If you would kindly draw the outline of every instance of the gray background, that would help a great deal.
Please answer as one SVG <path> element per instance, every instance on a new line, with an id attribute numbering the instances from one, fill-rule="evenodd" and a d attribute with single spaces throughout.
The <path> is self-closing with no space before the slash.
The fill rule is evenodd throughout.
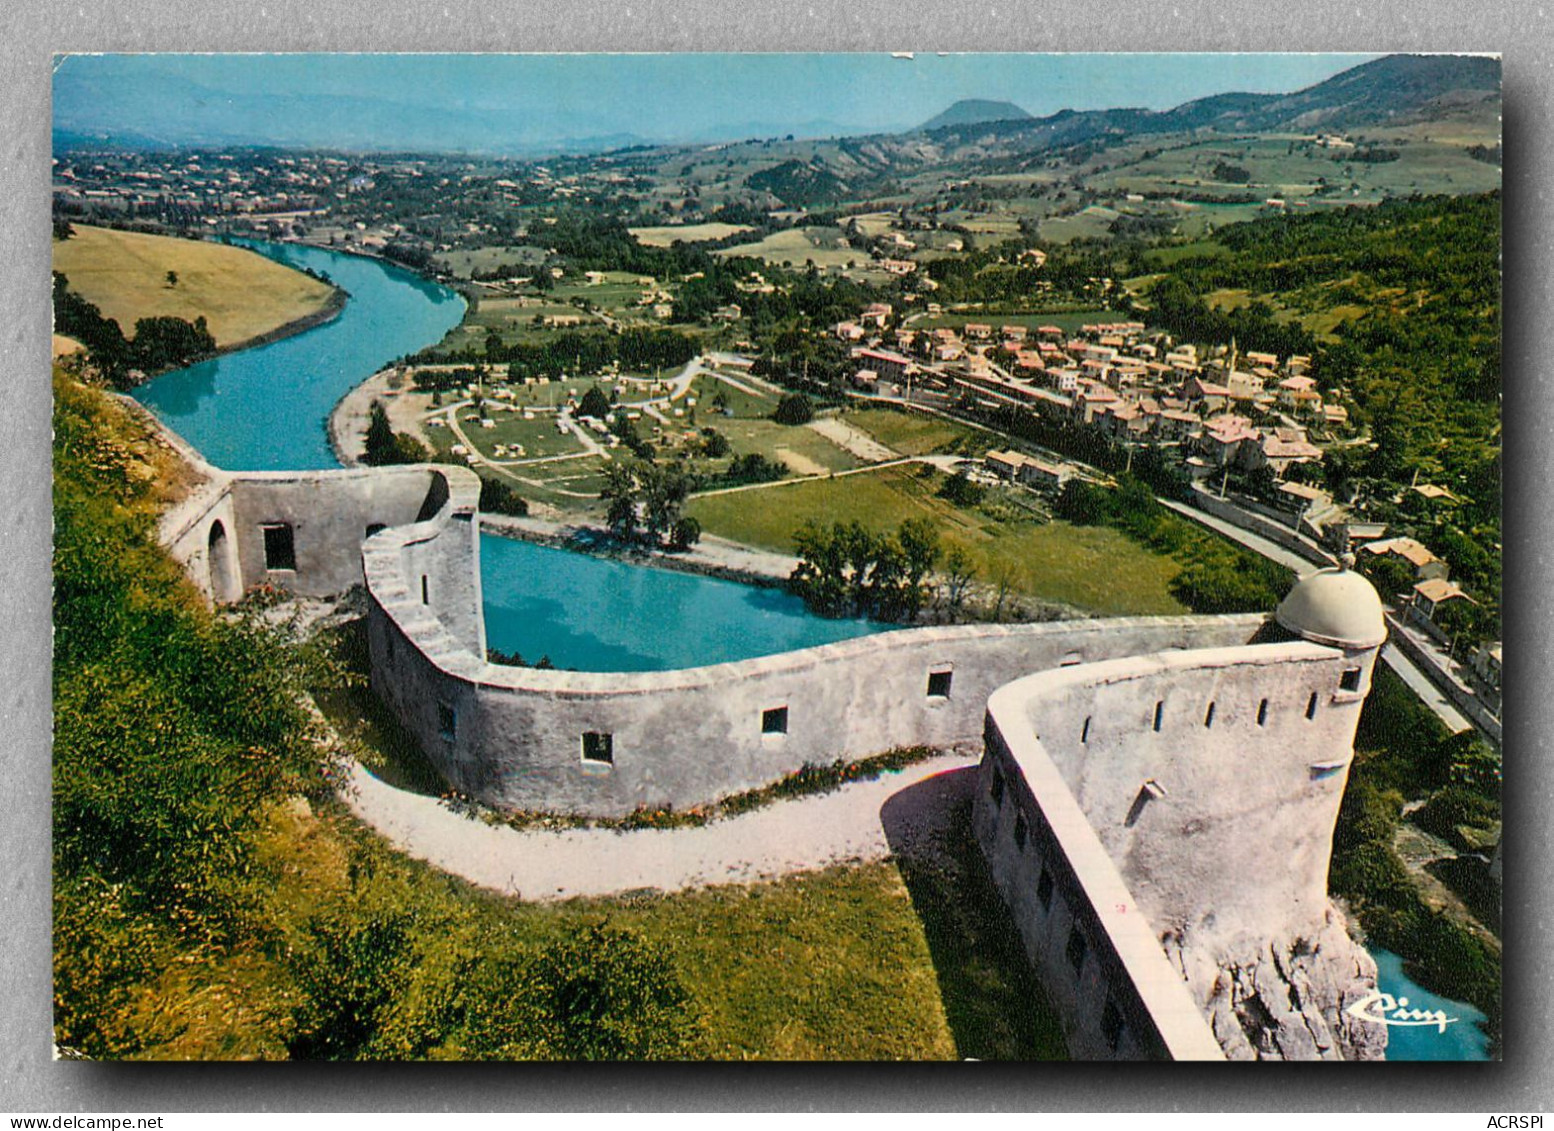
<path id="1" fill-rule="evenodd" d="M 1550 143 L 1550 15 L 1535 3 L 1181 0 L 1136 7 L 1109 0 L 979 4 L 821 0 L 781 7 L 765 2 L 721 6 L 705 0 L 550 2 L 531 8 L 463 0 L 244 0 L 239 4 L 161 0 L 136 3 L 7 4 L 0 18 L 0 260 L 0 370 L 12 398 L 0 412 L 0 455 L 8 504 L 0 514 L 0 719 L 6 788 L 0 840 L 0 1112 L 153 1112 L 235 1110 L 881 1109 L 904 1110 L 1536 1110 L 1549 1105 L 1551 1036 L 1548 897 L 1551 703 L 1548 678 L 1550 408 L 1540 330 L 1548 325 L 1553 165 Z M 1506 524 L 1508 681 L 1505 1035 L 1502 1065 L 1200 1068 L 1078 1065 L 814 1066 L 497 1066 L 99 1065 L 51 1062 L 49 940 L 49 413 L 48 352 L 50 59 L 63 51 L 459 51 L 904 50 L 1481 51 L 1503 54 L 1505 121 Z"/>

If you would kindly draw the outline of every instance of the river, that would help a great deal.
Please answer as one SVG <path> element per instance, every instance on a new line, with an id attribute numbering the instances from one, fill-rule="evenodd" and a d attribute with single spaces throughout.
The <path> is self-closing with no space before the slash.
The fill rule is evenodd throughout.
<path id="1" fill-rule="evenodd" d="M 302 470 L 338 467 L 328 441 L 327 418 L 336 403 L 353 387 L 392 361 L 435 343 L 462 320 L 466 304 L 460 295 L 383 261 L 299 245 L 236 241 L 288 266 L 323 272 L 351 295 L 338 318 L 299 334 L 162 375 L 137 389 L 133 395 L 189 441 L 214 465 L 231 470 Z"/>
<path id="2" fill-rule="evenodd" d="M 465 301 L 453 291 L 378 260 L 296 244 L 236 241 L 283 264 L 324 273 L 351 294 L 338 318 L 297 335 L 156 377 L 133 394 L 217 466 L 232 470 L 305 470 L 339 466 L 327 439 L 327 417 L 341 396 L 388 363 L 437 342 L 464 317 Z M 773 654 L 881 631 L 885 627 L 864 621 L 820 619 L 789 594 L 707 577 L 630 565 L 485 534 L 480 545 L 488 644 L 534 662 L 545 656 L 558 666 L 593 671 L 637 671 L 685 668 Z"/>
<path id="3" fill-rule="evenodd" d="M 1404 973 L 1404 959 L 1394 953 L 1380 948 L 1368 948 L 1378 967 L 1378 989 L 1392 997 L 1400 1008 L 1430 1012 L 1441 1010 L 1449 1020 L 1445 1025 L 1392 1025 L 1388 1027 L 1387 1061 L 1480 1061 L 1489 1059 L 1489 1038 L 1483 1027 L 1486 1016 L 1470 1004 L 1449 999 L 1425 989 Z"/>

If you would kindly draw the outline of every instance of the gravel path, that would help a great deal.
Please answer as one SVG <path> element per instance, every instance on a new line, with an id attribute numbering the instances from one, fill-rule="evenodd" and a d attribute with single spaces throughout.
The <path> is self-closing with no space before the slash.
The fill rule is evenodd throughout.
<path id="1" fill-rule="evenodd" d="M 900 454 L 869 435 L 838 417 L 820 417 L 810 421 L 806 426 L 856 457 L 868 463 L 875 463 L 900 458 Z"/>
<path id="2" fill-rule="evenodd" d="M 968 778 L 956 772 L 976 763 L 974 755 L 943 755 L 869 781 L 852 783 L 828 794 L 775 803 L 750 813 L 698 827 L 663 830 L 522 830 L 490 825 L 451 812 L 433 798 L 397 790 L 355 764 L 342 796 L 353 813 L 405 853 L 485 888 L 536 901 L 603 896 L 645 889 L 670 892 L 710 885 L 759 881 L 844 863 L 881 860 L 897 848 L 929 835 L 940 814 L 939 787 Z M 882 824 L 881 811 L 892 798 L 890 837 Z M 934 779 L 925 790 L 911 788 Z"/>

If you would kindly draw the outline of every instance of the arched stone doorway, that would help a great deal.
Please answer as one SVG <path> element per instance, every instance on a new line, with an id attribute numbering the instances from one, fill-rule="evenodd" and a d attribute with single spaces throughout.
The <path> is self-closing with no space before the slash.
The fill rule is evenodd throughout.
<path id="1" fill-rule="evenodd" d="M 207 561 L 209 573 L 209 586 L 213 602 L 219 604 L 230 602 L 238 597 L 231 543 L 222 521 L 218 519 L 212 523 L 208 534 Z"/>

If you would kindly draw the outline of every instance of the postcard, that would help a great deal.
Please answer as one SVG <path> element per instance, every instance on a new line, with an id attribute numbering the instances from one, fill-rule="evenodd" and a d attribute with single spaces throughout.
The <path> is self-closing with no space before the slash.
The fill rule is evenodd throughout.
<path id="1" fill-rule="evenodd" d="M 54 1042 L 59 1057 L 98 1060 L 1491 1060 L 1501 1055 L 1500 60 L 1472 55 L 897 55 L 82 55 L 56 59 L 53 120 L 54 486 Z"/>

